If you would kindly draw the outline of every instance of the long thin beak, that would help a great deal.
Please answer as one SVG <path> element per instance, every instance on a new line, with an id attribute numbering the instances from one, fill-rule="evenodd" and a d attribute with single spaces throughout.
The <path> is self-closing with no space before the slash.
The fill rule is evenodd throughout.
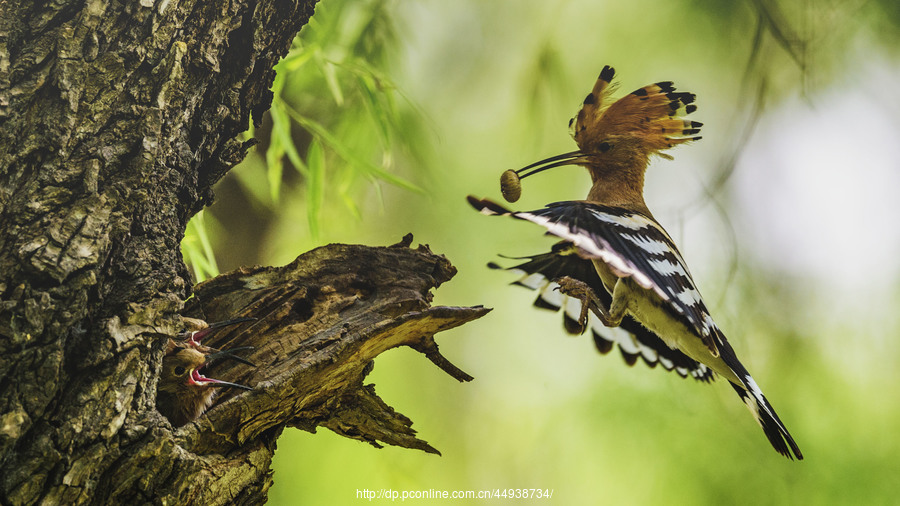
<path id="1" fill-rule="evenodd" d="M 217 322 L 209 324 L 209 329 L 215 329 L 224 327 L 240 323 L 257 320 L 256 318 L 250 317 L 243 317 L 234 319 Z"/>
<path id="2" fill-rule="evenodd" d="M 521 197 L 521 179 L 555 167 L 583 163 L 587 162 L 591 156 L 581 151 L 574 151 L 551 157 L 539 161 L 517 170 L 507 170 L 501 174 L 500 181 L 500 185 L 501 193 L 508 202 L 515 202 Z"/>
<path id="3" fill-rule="evenodd" d="M 229 387 L 236 388 L 248 391 L 254 390 L 251 387 L 235 383 L 219 380 L 211 378 L 206 378 L 206 383 L 211 387 Z"/>
<path id="4" fill-rule="evenodd" d="M 194 332 L 185 332 L 178 335 L 183 339 L 191 339 L 194 343 L 199 344 L 199 341 L 205 337 L 214 330 L 233 325 L 250 321 L 255 321 L 257 318 L 247 317 L 232 319 L 209 324 L 207 328 Z"/>
<path id="5" fill-rule="evenodd" d="M 217 350 L 205 356 L 205 364 L 209 364 L 215 361 L 225 359 L 230 359 L 252 367 L 257 367 L 254 363 L 235 354 L 235 352 L 256 349 L 252 346 L 245 346 L 243 347 L 239 347 L 228 350 Z"/>
<path id="6" fill-rule="evenodd" d="M 587 161 L 590 156 L 581 151 L 575 151 L 566 153 L 548 158 L 531 164 L 515 171 L 516 175 L 521 179 L 555 167 L 576 164 Z M 535 169 L 530 172 L 522 174 L 529 169 Z"/>
<path id="7" fill-rule="evenodd" d="M 252 390 L 252 388 L 244 385 L 206 377 L 200 373 L 197 369 L 191 371 L 190 380 L 193 384 L 214 387 L 231 387 L 246 390 Z"/>

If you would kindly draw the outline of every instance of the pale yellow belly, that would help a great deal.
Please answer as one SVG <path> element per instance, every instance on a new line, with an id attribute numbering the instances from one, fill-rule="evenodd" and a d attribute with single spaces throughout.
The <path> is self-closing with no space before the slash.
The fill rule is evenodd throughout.
<path id="1" fill-rule="evenodd" d="M 631 278 L 619 278 L 601 261 L 595 260 L 594 265 L 608 292 L 613 293 L 617 283 L 623 283 L 626 290 L 619 289 L 619 293 L 627 297 L 626 312 L 663 340 L 668 347 L 679 350 L 693 359 L 706 365 L 730 381 L 741 384 L 739 379 L 720 357 L 713 356 L 703 341 L 690 329 L 678 319 L 674 318 L 665 307 L 668 303 L 664 301 L 655 293 L 639 286 Z"/>

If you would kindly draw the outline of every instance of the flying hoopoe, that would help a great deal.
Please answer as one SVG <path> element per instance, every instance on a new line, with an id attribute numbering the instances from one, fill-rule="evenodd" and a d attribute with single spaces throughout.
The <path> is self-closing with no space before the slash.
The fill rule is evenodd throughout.
<path id="1" fill-rule="evenodd" d="M 254 320 L 254 318 L 242 318 L 209 324 L 201 320 L 183 317 L 187 329 L 178 335 L 179 341 L 172 340 L 168 341 L 157 391 L 157 409 L 176 427 L 186 424 L 202 415 L 211 404 L 216 392 L 216 388 L 226 387 L 253 390 L 248 386 L 207 377 L 202 374 L 202 369 L 216 361 L 223 359 L 230 359 L 252 366 L 253 363 L 234 354 L 235 352 L 251 349 L 253 347 L 239 347 L 224 352 L 201 344 L 200 340 L 214 330 L 227 326 Z"/>
<path id="2" fill-rule="evenodd" d="M 501 176 L 501 193 L 510 203 L 519 199 L 521 179 L 554 167 L 577 164 L 587 168 L 593 183 L 586 200 L 551 203 L 542 209 L 525 212 L 511 211 L 496 203 L 468 196 L 469 203 L 483 214 L 508 216 L 542 225 L 551 234 L 563 239 L 548 253 L 527 257 L 525 262 L 507 269 L 525 274 L 516 284 L 541 292 L 534 305 L 555 310 L 563 308 L 567 331 L 580 334 L 590 325 L 598 350 L 606 354 L 616 342 L 630 366 L 640 357 L 652 368 L 658 363 L 668 370 L 706 382 L 713 380 L 713 371 L 726 378 L 756 419 L 775 450 L 789 458 L 803 459 L 803 454 L 710 315 L 674 242 L 649 211 L 643 199 L 644 176 L 651 154 L 672 159 L 662 151 L 688 141 L 698 140 L 701 123 L 681 117 L 696 110 L 693 93 L 677 92 L 670 81 L 647 85 L 613 102 L 612 93 L 613 68 L 605 66 L 576 116 L 568 123 L 579 150 L 546 159 Z"/>

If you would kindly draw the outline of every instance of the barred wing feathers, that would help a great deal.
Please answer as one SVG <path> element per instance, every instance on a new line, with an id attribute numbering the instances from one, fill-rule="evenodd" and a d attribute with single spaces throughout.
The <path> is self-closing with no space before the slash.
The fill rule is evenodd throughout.
<path id="1" fill-rule="evenodd" d="M 533 305 L 537 307 L 554 311 L 563 310 L 565 328 L 569 333 L 578 334 L 583 330 L 577 321 L 581 311 L 581 301 L 558 292 L 557 279 L 568 276 L 588 284 L 608 308 L 612 298 L 604 287 L 591 261 L 578 255 L 577 249 L 569 243 L 562 242 L 553 246 L 551 252 L 519 259 L 528 261 L 504 269 L 523 275 L 514 284 L 540 292 Z M 618 328 L 610 328 L 603 325 L 594 315 L 590 313 L 589 324 L 596 347 L 603 354 L 609 353 L 616 343 L 627 365 L 633 365 L 640 357 L 651 369 L 660 363 L 665 370 L 675 371 L 682 377 L 690 376 L 700 381 L 708 382 L 713 379 L 712 370 L 678 350 L 670 348 L 654 333 L 639 323 L 629 315 L 625 316 Z M 496 269 L 504 268 L 492 262 L 489 267 Z"/>
<path id="2" fill-rule="evenodd" d="M 553 203 L 542 209 L 528 212 L 513 212 L 487 199 L 482 200 L 469 196 L 469 203 L 483 214 L 508 216 L 542 225 L 550 233 L 577 247 L 581 255 L 602 260 L 619 278 L 629 277 L 642 287 L 655 293 L 668 304 L 671 315 L 685 323 L 707 346 L 714 357 L 719 357 L 734 373 L 743 385 L 732 384 L 734 389 L 748 407 L 776 451 L 790 458 L 804 458 L 799 449 L 759 387 L 738 359 L 732 348 L 711 318 L 675 245 L 659 224 L 650 218 L 624 209 L 600 205 L 582 201 L 569 201 Z M 597 291 L 598 296 L 606 291 Z"/>
<path id="3" fill-rule="evenodd" d="M 513 212 L 491 201 L 469 197 L 469 203 L 484 214 L 507 215 L 544 226 L 551 233 L 573 244 L 590 257 L 600 259 L 620 278 L 630 277 L 640 286 L 656 293 L 662 300 L 667 301 L 672 314 L 683 322 L 701 338 L 714 356 L 719 356 L 719 347 L 725 341 L 722 333 L 712 319 L 700 295 L 680 254 L 671 239 L 658 223 L 646 216 L 619 208 L 579 201 L 554 202 L 542 209 L 526 212 Z"/>

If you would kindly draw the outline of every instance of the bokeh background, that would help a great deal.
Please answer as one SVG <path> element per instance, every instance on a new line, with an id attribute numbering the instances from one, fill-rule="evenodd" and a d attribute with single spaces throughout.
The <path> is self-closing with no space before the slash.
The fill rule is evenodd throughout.
<path id="1" fill-rule="evenodd" d="M 256 132 L 260 146 L 217 186 L 217 202 L 192 223 L 183 249 L 199 278 L 247 264 L 284 264 L 311 248 L 332 242 L 389 245 L 409 232 L 458 266 L 458 276 L 436 291 L 435 304 L 493 306 L 486 318 L 437 336 L 443 353 L 477 380 L 460 385 L 410 349 L 393 350 L 378 358 L 370 378 L 384 400 L 412 419 L 419 435 L 444 453 L 441 457 L 398 448 L 379 449 L 320 430 L 317 435 L 289 429 L 278 442 L 271 504 L 359 504 L 358 489 L 439 490 L 551 489 L 552 499 L 525 501 L 543 504 L 893 504 L 900 489 L 900 158 L 900 5 L 895 1 L 684 0 L 454 1 L 323 0 L 279 71 L 274 108 Z M 804 451 L 804 462 L 790 462 L 774 452 L 735 394 L 722 380 L 706 386 L 639 363 L 628 368 L 617 355 L 599 356 L 588 336 L 567 336 L 560 315 L 530 307 L 535 294 L 509 285 L 514 276 L 484 267 L 500 253 L 514 256 L 541 253 L 554 242 L 531 224 L 481 216 L 465 203 L 467 193 L 499 199 L 499 173 L 575 148 L 566 126 L 605 63 L 617 68 L 621 93 L 664 79 L 697 94 L 704 140 L 672 150 L 675 161 L 655 160 L 648 171 L 645 200 L 681 247 L 708 306 Z M 568 166 L 526 180 L 518 209 L 535 209 L 551 201 L 584 198 L 590 181 L 583 169 Z"/>

